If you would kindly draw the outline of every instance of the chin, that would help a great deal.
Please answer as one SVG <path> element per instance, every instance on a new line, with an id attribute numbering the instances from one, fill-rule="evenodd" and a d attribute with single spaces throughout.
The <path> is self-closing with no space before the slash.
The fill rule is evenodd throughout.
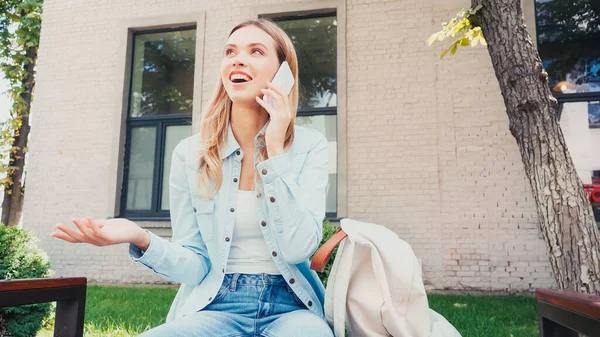
<path id="1" fill-rule="evenodd" d="M 241 95 L 230 95 L 230 98 L 233 103 L 241 105 L 257 105 L 255 98 L 255 96 Z"/>

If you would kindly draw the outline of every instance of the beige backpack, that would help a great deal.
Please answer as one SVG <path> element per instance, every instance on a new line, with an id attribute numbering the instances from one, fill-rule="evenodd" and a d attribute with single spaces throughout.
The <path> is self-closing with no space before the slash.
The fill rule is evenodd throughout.
<path id="1" fill-rule="evenodd" d="M 428 307 L 428 302 L 422 279 L 421 267 L 409 244 L 399 238 L 397 234 L 383 226 L 347 219 L 343 219 L 337 233 L 319 249 L 312 260 L 311 269 L 322 272 L 334 249 L 340 244 L 328 279 L 325 298 L 325 315 L 334 332 L 336 337 L 344 337 L 346 329 L 350 337 L 461 337 L 457 330 L 443 317 Z"/>

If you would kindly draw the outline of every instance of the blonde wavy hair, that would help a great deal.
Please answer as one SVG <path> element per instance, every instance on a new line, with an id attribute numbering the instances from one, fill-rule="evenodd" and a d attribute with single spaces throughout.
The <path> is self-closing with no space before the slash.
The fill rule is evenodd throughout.
<path id="1" fill-rule="evenodd" d="M 214 196 L 222 185 L 222 163 L 220 149 L 227 137 L 231 116 L 232 102 L 226 91 L 220 76 L 212 98 L 204 110 L 200 128 L 200 139 L 201 137 L 199 168 L 200 176 L 198 188 L 205 190 L 210 197 Z M 249 26 L 254 26 L 262 30 L 271 36 L 275 42 L 278 59 L 280 64 L 284 61 L 288 62 L 296 83 L 298 83 L 298 59 L 292 41 L 284 31 L 271 20 L 260 18 L 255 20 L 250 20 L 240 23 L 231 30 L 228 37 L 241 28 Z M 287 130 L 284 142 L 284 149 L 288 149 L 294 139 L 294 121 L 297 111 L 299 94 L 298 85 L 294 85 L 288 97 L 291 107 L 293 118 Z M 258 140 L 259 147 L 258 160 L 262 161 L 268 158 L 264 135 L 261 135 Z M 256 172 L 255 177 L 259 174 Z"/>

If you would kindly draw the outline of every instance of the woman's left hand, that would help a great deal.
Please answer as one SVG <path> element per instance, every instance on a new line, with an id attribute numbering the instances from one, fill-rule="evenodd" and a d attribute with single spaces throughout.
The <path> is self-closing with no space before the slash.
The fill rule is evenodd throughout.
<path id="1" fill-rule="evenodd" d="M 256 100 L 269 114 L 271 120 L 265 132 L 265 140 L 269 158 L 274 157 L 284 152 L 284 143 L 287 130 L 293 118 L 289 100 L 287 95 L 284 94 L 285 88 L 281 88 L 277 87 L 270 82 L 267 82 L 268 88 L 266 89 L 261 89 L 262 93 L 272 98 L 275 103 L 275 107 L 271 106 L 258 96 L 257 95 Z"/>

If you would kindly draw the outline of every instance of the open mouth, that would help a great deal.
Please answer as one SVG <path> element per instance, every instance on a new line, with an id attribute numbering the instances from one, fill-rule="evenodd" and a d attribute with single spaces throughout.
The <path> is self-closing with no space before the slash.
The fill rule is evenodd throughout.
<path id="1" fill-rule="evenodd" d="M 234 83 L 246 83 L 252 80 L 252 78 L 244 74 L 243 74 L 235 73 L 237 74 L 232 74 L 230 77 L 230 81 Z"/>

